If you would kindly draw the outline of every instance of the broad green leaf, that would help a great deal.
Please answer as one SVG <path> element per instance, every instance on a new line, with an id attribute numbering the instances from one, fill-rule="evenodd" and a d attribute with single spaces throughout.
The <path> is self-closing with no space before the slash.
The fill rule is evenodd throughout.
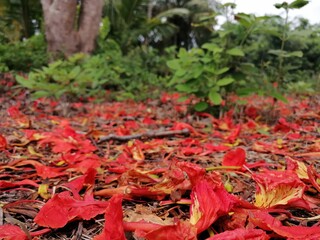
<path id="1" fill-rule="evenodd" d="M 206 73 L 210 73 L 210 76 L 214 75 L 218 75 L 216 70 L 213 66 L 209 65 L 206 65 L 204 68 L 204 72 Z M 209 78 L 211 77 L 207 77 L 205 78 Z"/>
<path id="2" fill-rule="evenodd" d="M 184 48 L 180 48 L 178 55 L 179 58 L 182 59 L 188 57 L 189 55 L 188 51 Z"/>
<path id="3" fill-rule="evenodd" d="M 246 74 L 255 74 L 260 73 L 260 69 L 257 68 L 254 64 L 250 63 L 241 63 L 240 66 L 240 71 Z"/>
<path id="4" fill-rule="evenodd" d="M 83 60 L 88 58 L 88 56 L 84 53 L 77 53 L 73 55 L 68 58 L 68 62 L 73 63 L 73 64 L 81 62 Z"/>
<path id="5" fill-rule="evenodd" d="M 189 51 L 192 53 L 194 53 L 192 54 L 197 56 L 199 56 L 197 55 L 202 56 L 204 53 L 203 49 L 197 48 L 193 48 Z M 197 59 L 193 59 L 197 61 L 199 60 Z"/>
<path id="6" fill-rule="evenodd" d="M 243 56 L 245 55 L 243 51 L 239 48 L 234 48 L 227 50 L 227 54 L 234 56 Z"/>
<path id="7" fill-rule="evenodd" d="M 247 28 L 249 28 L 254 22 L 254 20 L 251 15 L 243 13 L 238 13 L 240 14 L 235 15 L 235 20 L 236 20 L 243 26 Z"/>
<path id="8" fill-rule="evenodd" d="M 185 8 L 171 8 L 171 9 L 164 11 L 163 11 L 159 14 L 156 16 L 155 17 L 155 18 L 160 19 L 164 17 L 165 17 L 169 18 L 174 16 L 187 17 L 190 15 L 190 10 L 189 10 Z"/>
<path id="9" fill-rule="evenodd" d="M 225 7 L 230 7 L 232 9 L 236 8 L 237 5 L 234 3 L 228 2 L 222 5 Z"/>
<path id="10" fill-rule="evenodd" d="M 291 52 L 286 52 L 284 55 L 284 57 L 288 57 L 286 58 L 293 57 L 303 57 L 303 52 L 301 51 L 295 51 Z"/>
<path id="11" fill-rule="evenodd" d="M 190 97 L 186 96 L 182 96 L 178 98 L 178 102 L 180 102 L 180 103 L 185 101 Z"/>
<path id="12" fill-rule="evenodd" d="M 61 69 L 61 71 L 55 73 L 51 76 L 54 81 L 58 83 L 64 84 L 68 84 L 70 80 L 69 76 L 68 78 L 68 73 L 66 69 Z"/>
<path id="13" fill-rule="evenodd" d="M 284 3 L 277 3 L 273 5 L 278 9 L 282 8 L 287 9 L 288 9 L 288 3 L 286 2 L 282 2 Z"/>
<path id="14" fill-rule="evenodd" d="M 194 66 L 192 70 L 192 76 L 191 74 L 192 78 L 198 79 L 196 78 L 200 77 L 203 72 L 203 65 L 196 65 L 198 66 Z"/>
<path id="15" fill-rule="evenodd" d="M 216 76 L 217 75 L 220 75 L 227 72 L 229 69 L 228 67 L 224 67 L 224 68 L 219 69 L 215 71 Z"/>
<path id="16" fill-rule="evenodd" d="M 199 112 L 205 111 L 209 106 L 208 103 L 204 102 L 200 102 L 194 105 L 194 109 Z"/>
<path id="17" fill-rule="evenodd" d="M 309 3 L 311 1 L 303 0 L 297 0 L 293 1 L 292 3 L 290 3 L 288 7 L 291 9 L 299 9 L 303 7 Z"/>
<path id="18" fill-rule="evenodd" d="M 230 77 L 225 77 L 227 78 L 223 78 L 219 80 L 218 80 L 216 84 L 219 86 L 225 86 L 230 84 L 235 81 L 234 80 L 234 79 Z"/>
<path id="19" fill-rule="evenodd" d="M 204 57 L 200 59 L 203 63 L 208 63 L 212 61 L 212 57 Z"/>
<path id="20" fill-rule="evenodd" d="M 179 77 L 175 76 L 173 76 L 167 84 L 168 87 L 172 86 L 180 82 L 181 82 Z"/>
<path id="21" fill-rule="evenodd" d="M 186 74 L 186 70 L 181 68 L 177 70 L 174 74 L 179 77 L 181 77 L 185 75 Z"/>
<path id="22" fill-rule="evenodd" d="M 47 96 L 53 95 L 51 93 L 47 91 L 40 90 L 35 92 L 32 94 L 32 96 L 35 100 L 36 99 L 44 97 L 49 97 Z"/>
<path id="23" fill-rule="evenodd" d="M 256 31 L 256 32 L 270 35 L 280 38 L 282 37 L 282 34 L 277 28 L 273 27 L 265 27 L 267 28 L 260 27 L 262 28 L 258 28 Z"/>
<path id="24" fill-rule="evenodd" d="M 247 96 L 251 94 L 255 93 L 259 90 L 255 88 L 251 88 L 247 87 L 249 88 L 240 88 L 236 90 L 236 94 L 239 96 Z"/>
<path id="25" fill-rule="evenodd" d="M 257 132 L 264 135 L 270 136 L 270 134 L 267 130 L 263 129 L 258 129 Z"/>
<path id="26" fill-rule="evenodd" d="M 273 18 L 273 16 L 259 16 L 257 17 L 258 16 L 254 17 L 257 19 L 255 20 L 262 21 L 268 20 Z"/>
<path id="27" fill-rule="evenodd" d="M 282 56 L 281 55 L 283 56 L 286 52 L 286 51 L 276 49 L 276 50 L 271 49 L 271 50 L 268 51 L 268 53 L 278 56 Z"/>
<path id="28" fill-rule="evenodd" d="M 172 69 L 177 70 L 180 68 L 180 61 L 176 59 L 171 60 L 167 61 L 167 66 Z"/>
<path id="29" fill-rule="evenodd" d="M 190 93 L 194 92 L 195 91 L 190 85 L 184 84 L 180 84 L 176 86 L 176 89 L 181 92 Z"/>
<path id="30" fill-rule="evenodd" d="M 109 18 L 107 17 L 105 17 L 102 19 L 102 23 L 100 29 L 99 38 L 103 40 L 107 37 L 109 33 L 111 28 L 111 24 Z"/>
<path id="31" fill-rule="evenodd" d="M 215 105 L 219 105 L 222 101 L 221 95 L 214 89 L 210 89 L 212 90 L 210 91 L 208 96 L 211 102 L 215 104 Z"/>
<path id="32" fill-rule="evenodd" d="M 285 58 L 296 57 L 301 57 L 303 56 L 303 52 L 301 51 L 297 51 L 289 52 L 285 51 L 278 49 L 280 50 L 269 50 L 268 53 L 278 56 L 281 56 Z"/>
<path id="33" fill-rule="evenodd" d="M 16 81 L 21 85 L 24 87 L 31 89 L 34 87 L 34 82 L 29 79 L 27 79 L 21 76 L 17 75 L 16 76 Z"/>
<path id="34" fill-rule="evenodd" d="M 58 61 L 53 62 L 49 64 L 49 68 L 47 68 L 48 70 L 52 68 L 56 68 L 61 66 L 63 63 L 63 61 L 62 60 L 58 60 Z"/>
<path id="35" fill-rule="evenodd" d="M 77 76 L 81 71 L 81 70 L 80 66 L 75 66 L 70 72 L 68 75 L 68 78 L 71 79 L 75 79 Z"/>
<path id="36" fill-rule="evenodd" d="M 215 18 L 220 14 L 216 13 L 212 13 L 212 14 L 205 15 L 203 16 L 199 14 L 199 19 L 197 23 L 194 23 L 194 26 L 198 27 L 199 26 L 207 26 L 207 23 L 210 21 L 215 21 Z"/>
<path id="37" fill-rule="evenodd" d="M 270 95 L 275 98 L 285 103 L 288 103 L 288 101 L 281 93 L 277 92 L 272 92 Z"/>
<path id="38" fill-rule="evenodd" d="M 232 33 L 234 32 L 231 30 L 227 30 L 227 29 L 223 31 L 221 31 L 218 33 L 220 38 L 223 38 Z"/>
<path id="39" fill-rule="evenodd" d="M 65 89 L 61 89 L 57 91 L 54 93 L 54 96 L 57 98 L 59 98 L 66 92 L 68 91 Z"/>
<path id="40" fill-rule="evenodd" d="M 201 48 L 206 49 L 213 52 L 221 52 L 222 50 L 220 47 L 213 43 L 206 43 L 201 46 L 203 47 Z"/>

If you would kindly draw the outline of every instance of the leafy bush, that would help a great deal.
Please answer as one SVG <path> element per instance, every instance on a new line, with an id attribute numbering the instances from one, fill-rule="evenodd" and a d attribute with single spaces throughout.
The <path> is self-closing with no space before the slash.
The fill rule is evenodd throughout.
<path id="1" fill-rule="evenodd" d="M 95 94 L 98 88 L 102 85 L 104 80 L 100 77 L 104 74 L 104 70 L 98 69 L 102 67 L 99 63 L 101 62 L 97 57 L 89 58 L 82 54 L 77 54 L 66 60 L 59 60 L 48 65 L 48 67 L 44 67 L 40 70 L 36 70 L 30 73 L 27 79 L 23 77 L 19 76 L 16 77 L 17 81 L 23 86 L 33 91 L 33 97 L 37 98 L 47 96 L 53 96 L 58 98 L 65 94 L 88 96 L 88 89 L 90 89 L 89 95 Z M 91 67 L 95 65 L 95 68 Z"/>
<path id="2" fill-rule="evenodd" d="M 219 105 L 222 101 L 222 96 L 227 86 L 234 82 L 234 79 L 228 73 L 230 69 L 228 63 L 232 56 L 245 56 L 241 49 L 237 48 L 226 50 L 213 43 L 206 43 L 200 48 L 194 48 L 189 51 L 183 48 L 181 48 L 176 59 L 171 60 L 167 62 L 168 66 L 173 70 L 173 76 L 169 83 L 169 86 L 175 86 L 178 91 L 189 94 L 193 94 L 203 100 L 201 102 L 195 105 L 195 110 L 202 111 L 208 108 L 210 104 L 214 104 Z"/>
<path id="3" fill-rule="evenodd" d="M 301 0 L 296 0 L 289 4 L 284 2 L 275 6 L 285 11 L 285 19 L 278 16 L 271 16 L 257 17 L 251 14 L 238 13 L 234 18 L 237 22 L 226 22 L 214 35 L 213 41 L 220 46 L 224 46 L 230 48 L 240 46 L 245 53 L 245 56 L 241 62 L 234 62 L 230 64 L 232 77 L 236 80 L 232 87 L 240 94 L 260 93 L 264 95 L 271 96 L 281 100 L 286 100 L 279 92 L 291 91 L 292 88 L 287 87 L 296 82 L 308 81 L 308 85 L 316 86 L 318 72 L 319 58 L 319 26 L 313 26 L 309 24 L 307 20 L 303 19 L 296 20 L 292 22 L 288 20 L 289 10 L 300 8 L 307 4 L 307 1 Z"/>
<path id="4" fill-rule="evenodd" d="M 47 64 L 48 58 L 46 50 L 46 44 L 43 35 L 36 35 L 24 41 L 7 44 L 0 44 L 0 71 L 12 71 L 10 70 L 17 71 L 27 72 L 32 69 L 39 68 Z"/>
<path id="5" fill-rule="evenodd" d="M 300 93 L 311 94 L 315 93 L 314 85 L 312 83 L 304 81 L 300 81 L 296 82 L 293 82 L 288 84 L 288 89 L 290 92 L 291 93 Z"/>
<path id="6" fill-rule="evenodd" d="M 52 97 L 59 98 L 65 95 L 78 98 L 81 97 L 94 97 L 99 98 L 107 96 L 106 91 L 111 89 L 109 97 L 120 100 L 129 98 L 139 100 L 150 97 L 154 94 L 159 94 L 159 91 L 165 82 L 165 76 L 158 76 L 158 74 L 148 71 L 148 65 L 145 64 L 145 60 L 141 56 L 140 50 L 133 52 L 129 55 L 123 56 L 120 51 L 115 42 L 109 41 L 110 46 L 109 50 L 92 56 L 88 56 L 83 54 L 77 54 L 67 59 L 54 62 L 45 67 L 43 67 L 39 70 L 35 70 L 30 73 L 27 79 L 17 75 L 17 82 L 26 88 L 30 89 L 34 98 L 45 97 Z"/>

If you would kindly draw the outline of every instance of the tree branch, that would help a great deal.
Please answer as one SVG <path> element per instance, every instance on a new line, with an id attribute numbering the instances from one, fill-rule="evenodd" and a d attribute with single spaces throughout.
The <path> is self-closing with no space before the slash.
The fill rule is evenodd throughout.
<path id="1" fill-rule="evenodd" d="M 112 134 L 110 134 L 106 136 L 101 137 L 98 143 L 100 143 L 111 140 L 126 141 L 132 140 L 132 139 L 151 138 L 159 138 L 172 136 L 179 135 L 189 136 L 191 134 L 190 133 L 189 129 L 185 129 L 187 128 L 180 130 L 159 131 L 150 131 L 143 133 L 139 134 L 127 135 L 123 136 Z"/>

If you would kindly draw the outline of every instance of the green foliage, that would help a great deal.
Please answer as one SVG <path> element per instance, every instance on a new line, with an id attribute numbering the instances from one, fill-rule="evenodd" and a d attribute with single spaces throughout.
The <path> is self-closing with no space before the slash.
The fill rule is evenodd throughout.
<path id="1" fill-rule="evenodd" d="M 159 76 L 155 73 L 151 72 L 152 67 L 156 63 L 150 63 L 150 59 L 155 57 L 156 53 L 147 53 L 148 58 L 143 58 L 143 54 L 140 49 L 130 52 L 127 56 L 123 56 L 117 44 L 111 40 L 103 47 L 109 51 L 90 56 L 82 54 L 77 54 L 65 60 L 59 60 L 37 70 L 30 72 L 27 79 L 17 75 L 17 80 L 20 85 L 31 90 L 33 98 L 46 97 L 60 98 L 62 96 L 68 96 L 72 98 L 93 97 L 98 98 L 102 98 L 106 97 L 121 100 L 129 98 L 139 100 L 150 97 L 154 94 L 158 94 L 164 83 L 165 76 Z"/>
<path id="2" fill-rule="evenodd" d="M 285 11 L 285 19 L 278 16 L 268 16 L 258 17 L 252 14 L 239 13 L 234 16 L 232 10 L 236 4 L 230 3 L 222 5 L 218 3 L 210 3 L 206 0 L 165 1 L 135 0 L 105 0 L 102 23 L 95 53 L 92 57 L 80 54 L 67 59 L 58 61 L 47 65 L 46 43 L 42 34 L 28 38 L 28 34 L 41 31 L 41 9 L 38 1 L 38 9 L 18 1 L 4 0 L 5 5 L 0 5 L 0 13 L 6 13 L 5 18 L 0 19 L 0 59 L 0 72 L 13 71 L 31 72 L 28 79 L 17 77 L 20 84 L 30 89 L 34 97 L 46 96 L 59 97 L 65 95 L 76 97 L 83 96 L 105 97 L 107 90 L 111 90 L 108 96 L 119 100 L 129 98 L 137 100 L 155 96 L 161 91 L 173 88 L 188 95 L 195 95 L 202 100 L 195 107 L 196 111 L 207 110 L 211 105 L 218 106 L 228 92 L 234 91 L 241 95 L 256 93 L 271 96 L 284 101 L 280 92 L 289 91 L 295 92 L 299 91 L 310 92 L 319 90 L 320 62 L 320 28 L 316 25 L 311 25 L 304 19 L 294 22 L 289 21 L 289 12 L 293 9 L 298 9 L 306 5 L 308 1 L 298 0 L 276 4 L 275 7 Z M 227 22 L 215 30 L 217 14 L 219 10 L 226 13 Z M 34 19 L 35 25 L 30 25 L 30 19 Z M 17 14 L 22 9 L 26 15 Z M 8 2 L 18 3 L 9 7 Z M 29 39 L 20 42 L 25 36 Z M 29 25 L 23 24 L 29 21 Z M 33 4 L 34 0 L 28 1 Z"/>
<path id="3" fill-rule="evenodd" d="M 102 66 L 98 64 L 101 63 L 97 57 L 89 58 L 82 54 L 77 54 L 66 60 L 61 60 L 54 62 L 43 68 L 30 73 L 27 79 L 23 77 L 19 76 L 16 77 L 17 81 L 23 86 L 34 91 L 33 96 L 34 98 L 38 98 L 48 96 L 53 96 L 58 98 L 65 94 L 84 96 L 92 95 L 96 94 L 98 89 L 106 80 L 102 78 L 103 71 L 101 69 Z"/>
<path id="4" fill-rule="evenodd" d="M 200 45 L 208 40 L 212 31 L 212 26 L 217 23 L 215 18 L 217 14 L 210 8 L 207 0 L 162 1 L 136 0 L 105 0 L 105 4 L 103 16 L 110 18 L 110 32 L 108 37 L 113 39 L 118 43 L 125 54 L 138 46 L 144 45 L 153 47 L 162 50 L 173 45 L 180 47 L 190 48 L 196 44 Z"/>
<path id="5" fill-rule="evenodd" d="M 275 4 L 274 6 L 279 9 L 281 9 L 282 8 L 287 10 L 288 9 L 299 9 L 303 7 L 309 3 L 309 1 L 307 0 L 296 0 L 291 3 L 290 4 L 286 2 L 280 3 Z"/>
<path id="6" fill-rule="evenodd" d="M 313 84 L 309 82 L 303 81 L 299 81 L 297 82 L 293 82 L 288 84 L 288 89 L 290 93 L 295 93 L 300 94 L 302 93 L 311 94 L 315 93 L 315 90 Z"/>
<path id="7" fill-rule="evenodd" d="M 35 34 L 39 29 L 41 25 L 42 12 L 40 0 L 0 0 L 0 37 L 1 43 L 6 42 L 13 43 L 25 38 L 29 38 Z"/>
<path id="8" fill-rule="evenodd" d="M 14 71 L 20 71 L 27 72 L 33 69 L 38 68 L 42 66 L 47 64 L 48 57 L 46 51 L 46 44 L 43 35 L 37 35 L 23 41 L 7 44 L 0 44 L 0 71 L 5 71 L 3 70 L 9 71 L 13 70 Z"/>
<path id="9" fill-rule="evenodd" d="M 284 2 L 281 4 L 275 4 L 275 8 L 281 9 L 281 8 L 285 10 L 285 18 L 280 31 L 276 32 L 275 36 L 277 36 L 280 40 L 280 45 L 279 49 L 275 50 L 273 49 L 269 50 L 269 53 L 272 54 L 276 55 L 278 59 L 278 74 L 277 79 L 280 84 L 283 84 L 286 73 L 286 69 L 284 65 L 285 63 L 285 59 L 287 58 L 298 57 L 302 57 L 303 53 L 300 51 L 293 51 L 289 52 L 285 50 L 285 45 L 286 43 L 289 39 L 290 24 L 289 23 L 289 10 L 292 9 L 297 9 L 301 8 L 306 5 L 310 1 L 300 0 L 295 0 L 290 4 L 286 2 Z"/>
<path id="10" fill-rule="evenodd" d="M 206 43 L 200 48 L 194 48 L 188 51 L 183 48 L 181 48 L 176 58 L 167 62 L 167 64 L 173 72 L 173 76 L 169 83 L 169 86 L 175 86 L 178 91 L 188 94 L 193 94 L 203 100 L 203 101 L 195 106 L 195 109 L 202 112 L 212 104 L 218 105 L 222 102 L 222 98 L 227 86 L 234 82 L 234 79 L 230 76 L 228 64 L 231 58 L 235 56 L 240 57 L 244 56 L 244 54 L 240 48 L 234 48 L 225 50 L 214 43 Z"/>
<path id="11" fill-rule="evenodd" d="M 307 21 L 302 19 L 298 24 L 295 22 L 290 22 L 288 16 L 289 10 L 303 7 L 308 2 L 298 0 L 289 4 L 285 2 L 277 7 L 285 9 L 285 19 L 278 16 L 269 16 L 259 17 L 242 13 L 235 15 L 236 23 L 232 22 L 228 22 L 224 24 L 217 34 L 219 38 L 215 36 L 214 41 L 218 44 L 224 43 L 227 48 L 235 47 L 240 45 L 246 54 L 241 62 L 236 62 L 231 64 L 232 75 L 236 80 L 233 86 L 238 94 L 244 94 L 257 93 L 275 97 L 281 100 L 285 100 L 280 92 L 289 91 L 294 88 L 289 88 L 290 84 L 307 80 L 310 85 L 315 86 L 317 80 L 315 77 L 319 71 L 315 63 L 319 62 L 320 56 L 318 51 L 320 42 L 318 35 L 319 27 L 315 26 L 312 28 Z"/>

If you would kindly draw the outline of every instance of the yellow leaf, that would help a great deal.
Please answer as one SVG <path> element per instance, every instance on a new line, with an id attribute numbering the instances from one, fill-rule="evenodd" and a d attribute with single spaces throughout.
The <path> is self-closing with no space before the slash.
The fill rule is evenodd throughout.
<path id="1" fill-rule="evenodd" d="M 44 199 L 49 199 L 51 195 L 52 194 L 48 193 L 48 188 L 49 188 L 48 184 L 40 184 L 38 188 L 38 194 Z"/>
<path id="2" fill-rule="evenodd" d="M 34 156 L 43 157 L 43 154 L 39 153 L 37 153 L 33 147 L 34 146 L 29 145 L 27 148 L 29 153 Z"/>

